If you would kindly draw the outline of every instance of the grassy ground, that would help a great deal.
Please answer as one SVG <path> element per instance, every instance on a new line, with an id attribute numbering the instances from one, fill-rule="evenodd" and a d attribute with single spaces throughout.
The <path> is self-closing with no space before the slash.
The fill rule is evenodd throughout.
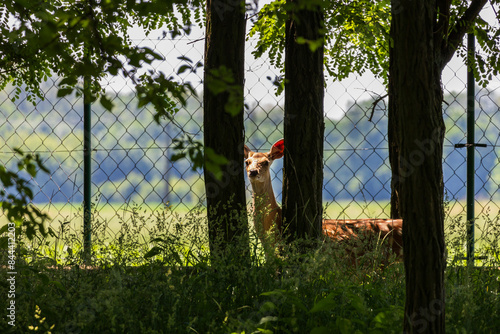
<path id="1" fill-rule="evenodd" d="M 103 218 L 97 219 L 93 231 L 92 268 L 83 268 L 75 265 L 82 264 L 81 234 L 63 224 L 56 240 L 39 239 L 28 241 L 20 237 L 19 231 L 14 288 L 7 270 L 0 270 L 0 291 L 0 309 L 5 311 L 11 301 L 15 302 L 15 327 L 10 326 L 8 317 L 0 318 L 0 333 L 52 332 L 57 333 L 401 333 L 404 308 L 404 267 L 398 262 L 381 271 L 379 254 L 375 252 L 360 257 L 358 266 L 352 265 L 344 250 L 327 243 L 307 255 L 296 252 L 294 245 L 283 245 L 283 255 L 265 258 L 253 232 L 250 238 L 250 248 L 246 241 L 237 244 L 222 257 L 210 256 L 207 245 L 206 221 L 203 210 L 177 213 L 171 211 L 130 208 L 115 221 Z M 447 333 L 496 333 L 500 325 L 500 279 L 497 242 L 491 240 L 488 266 L 467 268 L 450 258 L 446 274 L 447 299 L 446 315 Z M 462 229 L 463 223 L 458 217 L 450 223 L 449 251 L 459 253 L 464 243 L 463 235 L 456 231 Z M 115 209 L 96 208 L 101 214 L 113 214 Z M 3 252 L 0 259 L 2 264 L 8 264 L 8 254 Z M 498 241 L 500 228 L 492 231 Z M 10 289 L 15 289 L 15 296 L 8 298 Z"/>
<path id="2" fill-rule="evenodd" d="M 166 208 L 166 206 L 160 203 L 152 203 L 140 206 L 133 204 L 120 204 L 113 203 L 109 204 L 98 204 L 92 206 L 92 223 L 98 225 L 106 224 L 110 233 L 116 233 L 124 223 L 130 222 L 132 217 L 138 215 L 148 217 L 166 210 L 175 212 L 180 215 L 185 215 L 194 208 L 194 205 L 178 205 L 173 208 Z M 63 203 L 52 203 L 39 206 L 50 218 L 46 225 L 55 230 L 59 230 L 63 224 L 67 229 L 80 233 L 83 229 L 83 210 L 81 204 Z M 6 217 L 0 215 L 0 227 L 7 223 Z"/>
<path id="3" fill-rule="evenodd" d="M 92 228 L 94 232 L 92 239 L 108 243 L 112 240 L 121 236 L 125 227 L 129 226 L 131 222 L 144 224 L 144 229 L 140 232 L 144 237 L 148 235 L 147 231 L 153 226 L 158 219 L 164 219 L 169 221 L 168 225 L 172 226 L 183 222 L 187 216 L 192 218 L 193 209 L 200 216 L 207 214 L 203 208 L 182 204 L 167 207 L 160 203 L 148 203 L 140 206 L 132 204 L 93 204 L 92 209 Z M 82 244 L 83 218 L 83 211 L 81 206 L 65 203 L 52 203 L 41 208 L 52 218 L 48 224 L 58 236 L 62 233 L 72 233 L 75 242 Z M 324 217 L 336 219 L 375 218 L 389 218 L 389 202 L 358 203 L 353 201 L 339 201 L 341 202 L 325 203 Z M 491 230 L 500 229 L 498 208 L 486 201 L 477 201 L 476 206 L 477 218 L 475 222 L 476 239 L 475 244 L 477 257 L 485 256 L 484 252 L 489 252 L 490 244 L 500 245 L 500 240 L 490 237 L 495 234 Z M 449 241 L 454 243 L 454 249 L 462 251 L 450 252 L 447 256 L 458 259 L 465 257 L 466 243 L 459 240 L 465 240 L 466 230 L 465 202 L 446 202 L 445 232 Z M 6 225 L 6 221 L 4 217 L 0 217 L 0 226 Z M 55 244 L 56 238 L 48 238 L 46 242 Z M 59 247 L 64 247 L 58 242 Z"/>
<path id="4" fill-rule="evenodd" d="M 129 222 L 133 216 L 147 217 L 167 211 L 172 212 L 183 217 L 196 207 L 192 204 L 180 204 L 171 206 L 167 208 L 162 203 L 150 203 L 139 206 L 134 204 L 93 204 L 92 217 L 94 224 L 100 225 L 106 223 L 110 233 L 116 233 L 125 222 Z M 325 218 L 336 219 L 379 218 L 389 218 L 390 206 L 388 201 L 365 203 L 359 203 L 352 201 L 340 201 L 331 203 L 325 203 L 325 209 L 324 214 Z M 57 231 L 64 222 L 67 228 L 81 233 L 83 223 L 83 211 L 81 205 L 68 203 L 53 203 L 42 206 L 43 211 L 51 217 L 50 226 Z M 486 222 L 499 215 L 498 208 L 487 201 L 478 201 L 476 205 L 476 224 L 478 233 L 483 230 Z M 465 220 L 465 202 L 446 202 L 446 219 L 445 223 L 447 226 L 459 219 Z M 4 216 L 0 216 L 0 226 L 4 226 L 7 222 Z"/>

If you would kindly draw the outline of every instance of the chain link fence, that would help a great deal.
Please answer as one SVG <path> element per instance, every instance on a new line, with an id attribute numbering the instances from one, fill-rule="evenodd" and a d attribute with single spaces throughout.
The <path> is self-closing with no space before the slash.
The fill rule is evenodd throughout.
<path id="1" fill-rule="evenodd" d="M 189 97 L 187 105 L 175 115 L 175 123 L 163 121 L 159 126 L 153 119 L 154 109 L 148 106 L 138 109 L 130 83 L 121 77 L 108 78 L 107 93 L 115 105 L 113 113 L 105 111 L 98 105 L 92 105 L 92 164 L 93 220 L 109 221 L 111 226 L 128 220 L 135 207 L 150 212 L 164 208 L 167 204 L 175 211 L 183 213 L 204 202 L 203 172 L 192 170 L 188 160 L 171 162 L 172 140 L 187 131 L 202 140 L 202 70 L 188 74 L 182 80 L 190 81 L 199 95 Z M 362 76 L 352 76 L 340 82 L 327 78 L 325 101 L 324 201 L 327 208 L 325 214 L 330 218 L 389 218 L 390 170 L 388 155 L 386 98 L 373 105 L 374 101 L 385 93 L 383 83 L 369 73 Z M 44 84 L 45 98 L 33 105 L 22 90 L 17 101 L 12 101 L 16 88 L 10 87 L 0 93 L 0 110 L 3 120 L 0 124 L 0 158 L 3 165 L 13 170 L 17 162 L 14 148 L 40 154 L 51 174 L 40 173 L 32 181 L 35 195 L 33 202 L 52 217 L 53 224 L 71 222 L 78 226 L 82 225 L 83 175 L 83 100 L 74 96 L 57 98 L 57 77 Z M 466 143 L 466 66 L 454 59 L 444 73 L 445 102 L 444 113 L 447 130 L 444 149 L 443 164 L 447 201 L 450 214 L 454 216 L 465 215 L 466 181 L 466 150 L 454 147 L 458 143 Z M 487 214 L 498 215 L 500 194 L 500 79 L 494 77 L 488 87 L 476 90 L 476 142 L 487 145 L 476 149 L 476 213 L 478 217 Z M 247 145 L 253 149 L 267 151 L 274 142 L 283 137 L 283 96 L 276 96 L 272 80 L 281 74 L 264 59 L 255 59 L 252 55 L 254 40 L 247 41 L 245 103 Z M 175 74 L 182 61 L 178 57 L 187 57 L 195 62 L 203 60 L 203 38 L 184 37 L 173 40 L 140 36 L 132 42 L 154 49 L 165 57 L 165 61 L 153 63 L 153 69 Z M 275 194 L 281 201 L 281 160 L 273 166 Z"/>

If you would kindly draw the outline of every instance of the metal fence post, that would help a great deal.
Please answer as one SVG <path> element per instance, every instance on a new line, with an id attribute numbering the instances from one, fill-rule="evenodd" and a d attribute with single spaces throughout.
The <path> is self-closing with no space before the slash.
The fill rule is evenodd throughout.
<path id="1" fill-rule="evenodd" d="M 468 33 L 468 59 L 469 63 L 467 75 L 467 155 L 467 181 L 466 192 L 467 202 L 466 206 L 467 210 L 467 263 L 473 265 L 474 263 L 474 233 L 475 211 L 475 188 L 474 184 L 475 178 L 475 82 L 472 64 L 475 51 L 475 37 L 473 33 Z"/>
<path id="2" fill-rule="evenodd" d="M 91 108 L 89 88 L 89 77 L 84 77 L 84 94 L 83 98 L 84 102 L 84 114 L 83 118 L 84 126 L 84 155 L 83 178 L 83 210 L 84 212 L 83 219 L 84 255 L 84 259 L 86 263 L 89 263 L 91 258 L 91 187 Z"/>

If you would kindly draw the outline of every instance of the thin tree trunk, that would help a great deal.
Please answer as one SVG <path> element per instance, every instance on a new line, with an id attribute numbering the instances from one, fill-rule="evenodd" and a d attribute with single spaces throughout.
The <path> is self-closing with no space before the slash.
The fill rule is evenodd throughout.
<path id="1" fill-rule="evenodd" d="M 437 14 L 435 1 L 394 1 L 393 3 L 393 12 L 391 32 L 393 41 L 390 66 L 390 82 L 392 86 L 389 107 L 393 108 L 389 113 L 391 125 L 396 128 L 396 136 L 392 138 L 399 149 L 397 157 L 392 157 L 391 161 L 397 169 L 395 182 L 399 185 L 399 209 L 404 222 L 403 228 L 406 283 L 406 297 L 404 331 L 410 333 L 445 333 L 445 301 L 444 280 L 445 258 L 442 157 L 445 127 L 442 114 L 442 98 L 440 55 L 434 44 L 434 26 Z"/>
<path id="2" fill-rule="evenodd" d="M 399 174 L 399 150 L 398 127 L 396 124 L 396 112 L 397 108 L 395 98 L 394 86 L 390 80 L 388 87 L 389 96 L 388 119 L 388 133 L 389 155 L 389 160 L 392 172 L 391 185 L 390 210 L 390 217 L 393 219 L 400 219 L 402 218 L 400 210 L 400 201 L 401 185 Z M 394 60 L 392 47 L 390 50 L 390 73 L 395 72 L 393 61 Z"/>
<path id="3" fill-rule="evenodd" d="M 324 120 L 323 101 L 324 93 L 323 56 L 323 44 L 311 51 L 310 43 L 298 43 L 302 38 L 312 43 L 320 41 L 323 37 L 320 31 L 322 27 L 322 14 L 319 8 L 303 8 L 307 1 L 290 0 L 286 2 L 295 7 L 286 25 L 285 66 L 285 108 L 284 131 L 285 144 L 283 194 L 283 223 L 285 236 L 290 240 L 301 238 L 318 238 L 321 234 L 322 212 L 323 158 Z"/>
<path id="4" fill-rule="evenodd" d="M 206 163 L 204 171 L 210 247 L 212 254 L 229 254 L 234 251 L 234 247 L 239 247 L 238 257 L 246 258 L 250 254 L 245 249 L 248 245 L 248 227 L 246 214 L 241 215 L 245 210 L 246 206 L 244 172 L 243 168 L 244 154 L 243 96 L 244 70 L 245 30 L 246 23 L 244 1 L 238 2 L 231 0 L 207 0 L 207 13 L 205 51 L 204 101 L 204 145 L 227 158 L 230 162 L 222 168 L 222 178 L 218 179 L 209 169 Z M 234 82 L 222 92 L 215 90 L 220 87 L 216 83 L 220 78 L 222 69 L 231 75 Z M 234 102 L 231 112 L 226 111 L 229 101 L 237 97 L 236 112 Z M 205 163 L 208 156 L 205 152 Z"/>

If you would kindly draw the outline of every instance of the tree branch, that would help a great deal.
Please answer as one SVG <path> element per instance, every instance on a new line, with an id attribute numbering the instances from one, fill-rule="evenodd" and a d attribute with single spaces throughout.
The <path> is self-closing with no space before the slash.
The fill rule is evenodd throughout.
<path id="1" fill-rule="evenodd" d="M 472 0 L 470 6 L 467 8 L 462 17 L 457 20 L 452 28 L 447 40 L 447 43 L 444 44 L 441 53 L 441 69 L 450 61 L 456 51 L 458 46 L 462 41 L 465 34 L 469 29 L 474 21 L 477 17 L 484 6 L 488 0 Z"/>
<path id="2" fill-rule="evenodd" d="M 375 109 L 378 103 L 388 96 L 390 94 L 386 94 L 382 96 L 380 96 L 372 103 L 372 107 L 371 114 L 369 118 L 369 121 L 372 122 L 372 119 L 374 115 Z"/>
<path id="3" fill-rule="evenodd" d="M 435 34 L 437 37 L 442 39 L 439 43 L 446 43 L 446 39 L 448 32 L 450 21 L 450 14 L 451 0 L 441 0 L 437 2 L 437 10 L 438 18 L 435 31 Z"/>

